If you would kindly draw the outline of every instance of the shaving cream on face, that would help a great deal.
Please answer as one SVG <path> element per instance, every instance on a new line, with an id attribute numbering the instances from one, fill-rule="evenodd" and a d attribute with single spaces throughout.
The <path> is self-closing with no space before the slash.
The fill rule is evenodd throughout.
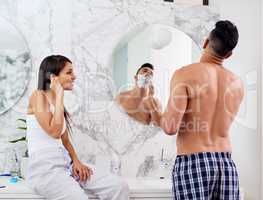
<path id="1" fill-rule="evenodd" d="M 138 77 L 137 84 L 139 88 L 143 88 L 147 86 L 148 84 L 152 82 L 152 76 L 145 76 L 140 74 L 136 77 Z"/>

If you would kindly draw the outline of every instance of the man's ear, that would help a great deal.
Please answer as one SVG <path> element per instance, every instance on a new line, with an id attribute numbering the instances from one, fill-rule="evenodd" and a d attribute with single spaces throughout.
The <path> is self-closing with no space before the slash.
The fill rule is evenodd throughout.
<path id="1" fill-rule="evenodd" d="M 224 57 L 224 59 L 225 59 L 229 58 L 232 54 L 232 51 L 228 52 Z"/>
<path id="2" fill-rule="evenodd" d="M 137 79 L 137 75 L 136 76 L 135 74 L 134 79 L 137 83 L 138 77 Z"/>
<path id="3" fill-rule="evenodd" d="M 203 45 L 203 49 L 206 49 L 207 48 L 209 43 L 209 39 L 207 39 L 209 38 L 205 39 L 205 41 Z"/>

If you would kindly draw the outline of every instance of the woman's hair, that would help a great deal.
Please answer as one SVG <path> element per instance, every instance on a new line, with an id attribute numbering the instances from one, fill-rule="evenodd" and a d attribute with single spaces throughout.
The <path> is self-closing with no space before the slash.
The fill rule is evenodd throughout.
<path id="1" fill-rule="evenodd" d="M 52 55 L 45 58 L 44 58 L 40 65 L 40 67 L 38 77 L 38 90 L 42 90 L 45 91 L 50 90 L 50 83 L 51 85 L 50 75 L 53 74 L 57 76 L 59 75 L 59 74 L 65 66 L 65 65 L 67 62 L 72 63 L 70 59 L 66 58 L 65 56 L 59 55 Z M 72 132 L 72 128 L 70 123 L 71 119 L 70 116 L 65 107 L 64 108 L 64 116 L 66 121 L 66 125 L 68 130 L 71 135 Z"/>

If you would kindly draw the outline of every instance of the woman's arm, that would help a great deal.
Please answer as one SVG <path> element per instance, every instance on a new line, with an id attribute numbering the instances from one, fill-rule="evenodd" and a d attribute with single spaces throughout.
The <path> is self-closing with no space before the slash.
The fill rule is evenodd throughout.
<path id="1" fill-rule="evenodd" d="M 43 91 L 38 90 L 33 93 L 32 98 L 32 107 L 33 113 L 35 116 L 38 122 L 45 132 L 51 136 L 55 138 L 60 138 L 61 136 L 61 131 L 63 130 L 64 116 L 63 95 L 64 94 L 57 95 L 55 108 L 54 115 L 50 112 L 49 108 L 49 104 L 45 95 Z"/>
<path id="2" fill-rule="evenodd" d="M 72 169 L 73 171 L 73 175 L 77 177 L 82 181 L 85 181 L 90 179 L 90 177 L 93 173 L 92 169 L 87 166 L 83 165 L 79 160 L 75 151 L 69 139 L 68 135 L 68 131 L 66 130 L 64 134 L 63 134 L 61 138 L 64 146 L 67 150 L 69 153 L 73 163 Z"/>
<path id="3" fill-rule="evenodd" d="M 68 151 L 71 158 L 73 162 L 73 163 L 79 160 L 78 159 L 78 158 L 76 153 L 69 139 L 68 132 L 68 130 L 66 130 L 64 134 L 63 134 L 61 138 L 62 140 L 62 142 L 67 151 Z"/>

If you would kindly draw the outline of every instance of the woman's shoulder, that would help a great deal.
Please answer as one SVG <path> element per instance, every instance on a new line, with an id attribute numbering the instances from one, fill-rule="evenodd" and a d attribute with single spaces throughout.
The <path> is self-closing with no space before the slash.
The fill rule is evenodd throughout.
<path id="1" fill-rule="evenodd" d="M 43 91 L 41 90 L 36 89 L 36 90 L 33 91 L 29 99 L 29 101 L 33 101 L 37 99 L 37 98 L 44 99 L 45 97 L 45 95 Z"/>
<path id="2" fill-rule="evenodd" d="M 45 96 L 45 95 L 44 91 L 36 89 L 36 90 L 33 91 L 29 99 L 29 107 L 41 106 L 45 106 L 48 105 L 48 102 Z"/>

